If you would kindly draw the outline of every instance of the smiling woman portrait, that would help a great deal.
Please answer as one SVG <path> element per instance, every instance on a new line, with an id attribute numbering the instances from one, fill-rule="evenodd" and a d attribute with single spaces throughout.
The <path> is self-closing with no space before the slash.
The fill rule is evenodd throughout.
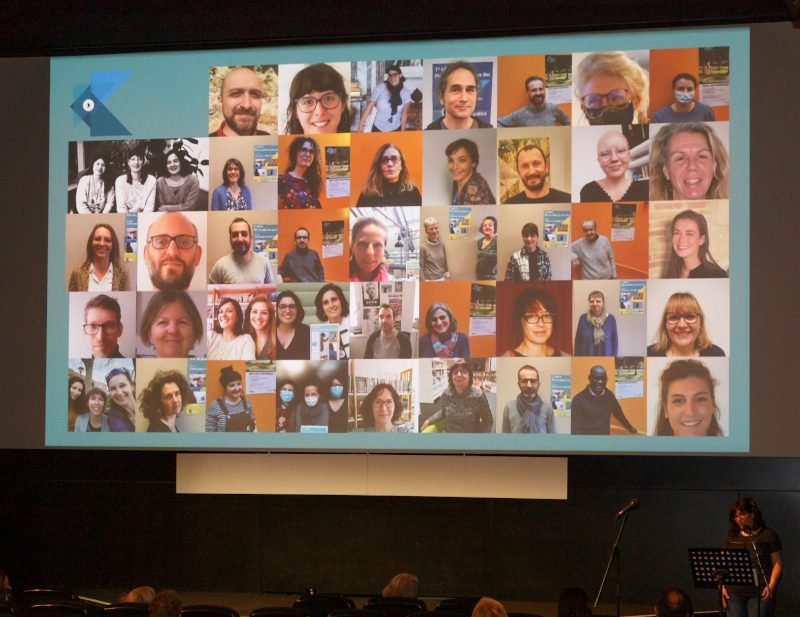
<path id="1" fill-rule="evenodd" d="M 87 239 L 86 246 L 86 258 L 84 262 L 73 270 L 69 278 L 68 291 L 128 291 L 130 287 L 128 272 L 123 264 L 120 253 L 120 246 L 116 233 L 111 225 L 106 223 L 99 223 L 94 226 Z"/>
<path id="2" fill-rule="evenodd" d="M 351 113 L 350 113 L 348 92 L 343 76 L 335 69 L 327 64 L 320 63 L 306 66 L 297 73 L 292 81 L 289 92 L 289 103 L 287 109 L 287 119 L 285 134 L 301 134 L 310 135 L 317 134 L 346 133 L 350 131 Z"/>

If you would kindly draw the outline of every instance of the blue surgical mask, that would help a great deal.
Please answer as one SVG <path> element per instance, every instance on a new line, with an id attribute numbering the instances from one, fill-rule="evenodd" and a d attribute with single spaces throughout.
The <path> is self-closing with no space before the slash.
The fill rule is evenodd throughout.
<path id="1" fill-rule="evenodd" d="M 680 91 L 675 94 L 675 101 L 681 104 L 686 104 L 694 101 L 695 97 L 695 92 Z"/>
<path id="2" fill-rule="evenodd" d="M 290 403 L 294 397 L 294 392 L 290 390 L 280 390 L 279 394 L 282 402 L 286 404 Z"/>
<path id="3" fill-rule="evenodd" d="M 331 395 L 335 398 L 341 398 L 343 394 L 344 389 L 342 385 L 332 385 L 330 388 Z"/>
<path id="4" fill-rule="evenodd" d="M 316 396 L 306 396 L 304 398 L 306 405 L 310 407 L 314 407 L 318 402 L 320 397 Z"/>

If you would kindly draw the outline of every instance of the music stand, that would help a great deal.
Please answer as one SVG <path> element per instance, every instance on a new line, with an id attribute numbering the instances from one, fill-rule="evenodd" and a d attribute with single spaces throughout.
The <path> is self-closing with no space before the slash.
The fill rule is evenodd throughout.
<path id="1" fill-rule="evenodd" d="M 724 549 L 712 548 L 703 548 L 701 549 L 689 549 L 689 560 L 694 586 L 698 588 L 717 588 L 720 615 L 724 615 L 722 587 L 727 584 L 742 586 L 757 586 L 749 550 L 742 548 L 728 548 Z"/>

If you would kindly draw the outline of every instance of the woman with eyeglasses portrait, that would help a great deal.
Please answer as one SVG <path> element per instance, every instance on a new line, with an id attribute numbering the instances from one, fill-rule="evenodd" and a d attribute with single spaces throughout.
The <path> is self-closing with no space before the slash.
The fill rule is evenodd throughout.
<path id="1" fill-rule="evenodd" d="M 285 134 L 302 134 L 311 135 L 316 134 L 345 133 L 350 131 L 351 116 L 349 106 L 348 92 L 342 75 L 328 64 L 319 63 L 304 67 L 295 75 L 290 87 Z"/>
<path id="2" fill-rule="evenodd" d="M 550 341 L 557 326 L 557 303 L 551 294 L 541 288 L 526 288 L 515 298 L 512 319 L 516 344 L 503 355 L 507 357 L 558 357 L 569 356 L 569 354 L 551 345 Z"/>
<path id="3" fill-rule="evenodd" d="M 634 123 L 643 124 L 648 122 L 649 88 L 649 74 L 625 53 L 620 51 L 590 53 L 582 59 L 575 70 L 574 79 L 575 94 L 580 103 L 583 116 L 580 120 L 591 125 L 629 125 Z"/>
<path id="4" fill-rule="evenodd" d="M 245 184 L 245 172 L 241 161 L 235 158 L 229 158 L 223 167 L 222 176 L 223 183 L 214 190 L 212 196 L 212 211 L 253 210 L 252 198 L 250 190 Z"/>
<path id="5" fill-rule="evenodd" d="M 303 137 L 297 137 L 291 143 L 289 149 L 289 164 L 285 173 L 278 176 L 278 209 L 306 209 L 311 208 L 318 209 L 322 207 L 319 198 L 322 186 L 322 179 L 319 147 L 314 139 Z"/>
<path id="6" fill-rule="evenodd" d="M 580 202 L 586 202 L 649 201 L 649 183 L 645 180 L 633 180 L 630 176 L 629 171 L 631 155 L 628 141 L 624 134 L 613 129 L 603 134 L 597 142 L 597 161 L 605 177 L 596 181 L 591 181 L 582 187 L 580 193 Z"/>
<path id="7" fill-rule="evenodd" d="M 276 302 L 277 320 L 276 336 L 277 340 L 277 360 L 308 360 L 310 355 L 310 327 L 303 323 L 305 312 L 300 300 L 294 292 L 286 290 L 278 294 Z"/>
<path id="8" fill-rule="evenodd" d="M 667 240 L 671 245 L 662 276 L 664 278 L 727 278 L 728 274 L 714 259 L 710 252 L 710 242 L 707 222 L 703 214 L 690 210 L 685 210 L 674 217 L 669 227 Z"/>
<path id="9" fill-rule="evenodd" d="M 131 288 L 128 273 L 123 264 L 120 253 L 120 245 L 113 227 L 106 223 L 99 223 L 94 226 L 87 239 L 86 246 L 86 258 L 83 263 L 71 272 L 67 291 L 127 291 Z"/>
<path id="10" fill-rule="evenodd" d="M 365 186 L 358 198 L 357 206 L 361 207 L 376 206 L 420 206 L 422 201 L 420 192 L 411 179 L 409 173 L 406 160 L 398 146 L 391 143 L 381 145 L 373 160 Z"/>
<path id="11" fill-rule="evenodd" d="M 458 322 L 454 314 L 446 304 L 437 302 L 431 305 L 428 309 L 425 317 L 426 335 L 419 338 L 419 353 L 422 358 L 448 358 L 455 357 L 470 358 L 470 346 L 469 339 L 466 334 L 457 331 Z"/>
<path id="12" fill-rule="evenodd" d="M 722 357 L 726 354 L 721 348 L 711 342 L 705 327 L 705 318 L 701 305 L 693 294 L 686 292 L 677 292 L 672 294 L 666 303 L 657 335 L 657 341 L 647 347 L 647 356 L 654 357 Z"/>
<path id="13" fill-rule="evenodd" d="M 494 419 L 487 399 L 484 393 L 480 388 L 473 386 L 473 371 L 468 361 L 458 358 L 450 367 L 448 373 L 448 382 L 449 386 L 441 396 L 441 408 L 426 420 L 420 428 L 420 433 L 430 428 L 439 432 L 460 433 L 486 433 L 491 432 L 494 426 Z"/>
<path id="14" fill-rule="evenodd" d="M 376 108 L 376 114 L 373 121 L 371 132 L 387 132 L 405 130 L 408 105 L 412 100 L 410 92 L 404 87 L 405 78 L 402 73 L 400 66 L 393 64 L 386 71 L 387 78 L 384 82 L 373 89 L 370 100 L 362 114 L 358 127 L 359 132 L 364 132 L 371 111 Z"/>
<path id="15" fill-rule="evenodd" d="M 366 396 L 361 403 L 361 415 L 363 419 L 359 423 L 359 431 L 370 432 L 389 432 L 393 433 L 404 432 L 409 432 L 408 427 L 398 423 L 404 409 L 402 399 L 391 384 L 377 384 Z"/>

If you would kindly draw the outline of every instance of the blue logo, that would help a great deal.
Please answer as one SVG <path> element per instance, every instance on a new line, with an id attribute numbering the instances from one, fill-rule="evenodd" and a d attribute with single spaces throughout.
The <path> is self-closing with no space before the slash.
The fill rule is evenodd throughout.
<path id="1" fill-rule="evenodd" d="M 91 73 L 90 84 L 78 84 L 74 86 L 75 98 L 71 106 L 76 115 L 75 123 L 81 120 L 89 127 L 91 136 L 106 136 L 131 135 L 129 131 L 106 106 L 107 101 L 116 90 L 130 75 L 132 71 L 100 71 Z"/>

